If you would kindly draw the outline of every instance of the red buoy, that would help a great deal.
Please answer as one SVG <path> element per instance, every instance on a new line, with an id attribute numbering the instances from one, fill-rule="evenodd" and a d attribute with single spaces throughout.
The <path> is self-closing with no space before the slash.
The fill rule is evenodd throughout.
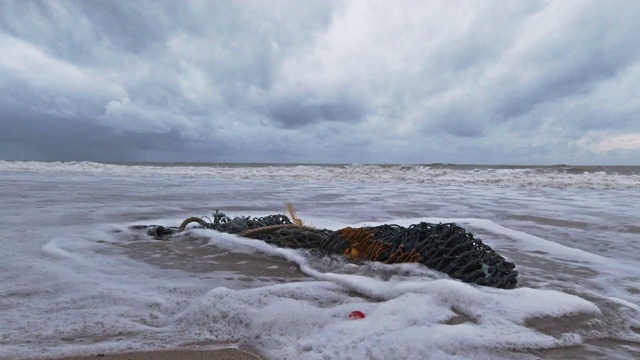
<path id="1" fill-rule="evenodd" d="M 351 312 L 348 317 L 352 320 L 356 320 L 365 318 L 365 314 L 360 311 L 356 310 Z"/>

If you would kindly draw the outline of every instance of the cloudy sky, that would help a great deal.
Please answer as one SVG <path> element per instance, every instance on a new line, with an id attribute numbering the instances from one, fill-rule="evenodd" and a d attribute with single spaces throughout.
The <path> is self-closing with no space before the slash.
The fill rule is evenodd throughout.
<path id="1" fill-rule="evenodd" d="M 640 164 L 640 21 L 639 0 L 556 1 L 377 1 L 373 0 L 317 1 L 56 1 L 0 0 L 0 159 L 11 160 L 276 162 L 363 163 L 595 164 Z"/>

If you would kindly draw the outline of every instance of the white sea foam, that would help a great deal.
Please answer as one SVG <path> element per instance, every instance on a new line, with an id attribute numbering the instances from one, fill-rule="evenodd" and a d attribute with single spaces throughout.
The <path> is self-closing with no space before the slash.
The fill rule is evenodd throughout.
<path id="1" fill-rule="evenodd" d="M 399 354 L 410 354 L 416 358 L 433 358 L 436 353 L 438 357 L 463 358 L 480 354 L 487 358 L 497 355 L 495 351 L 518 348 L 543 348 L 575 345 L 582 341 L 580 335 L 569 333 L 554 337 L 542 334 L 524 325 L 527 319 L 545 317 L 559 317 L 571 314 L 581 314 L 595 318 L 602 315 L 598 307 L 585 299 L 558 291 L 524 288 L 511 291 L 476 287 L 453 280 L 414 276 L 384 280 L 361 275 L 317 272 L 312 267 L 302 251 L 276 248 L 263 243 L 222 234 L 212 235 L 211 244 L 241 251 L 251 249 L 286 258 L 297 263 L 302 270 L 320 281 L 281 285 L 239 291 L 226 289 L 213 289 L 176 317 L 174 325 L 197 336 L 218 340 L 248 340 L 271 358 L 311 359 L 334 358 L 390 358 Z M 363 311 L 367 317 L 360 321 L 349 320 L 347 316 L 353 310 Z M 448 325 L 451 319 L 462 314 L 470 320 L 458 325 Z M 363 294 L 364 298 L 346 296 L 352 292 Z"/>
<path id="2" fill-rule="evenodd" d="M 624 189 L 640 188 L 640 175 L 637 171 L 629 174 L 608 173 L 604 171 L 569 172 L 563 167 L 500 168 L 482 167 L 451 167 L 414 165 L 395 165 L 391 166 L 367 165 L 330 166 L 308 165 L 291 166 L 287 165 L 255 166 L 223 165 L 198 166 L 170 165 L 157 166 L 147 165 L 119 165 L 88 162 L 42 162 L 0 161 L 0 170 L 11 171 L 21 171 L 54 172 L 103 175 L 205 177 L 212 177 L 225 179 L 292 180 L 337 181 L 376 183 L 404 183 L 434 185 L 463 184 L 473 185 L 512 186 L 546 188 Z"/>

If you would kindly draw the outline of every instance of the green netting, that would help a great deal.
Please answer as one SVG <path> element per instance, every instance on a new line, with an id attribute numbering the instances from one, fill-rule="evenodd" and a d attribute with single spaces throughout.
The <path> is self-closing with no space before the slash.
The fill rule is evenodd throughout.
<path id="1" fill-rule="evenodd" d="M 328 254 L 339 254 L 355 261 L 378 261 L 388 263 L 399 263 L 416 262 L 468 283 L 507 289 L 515 288 L 518 274 L 514 265 L 463 228 L 453 223 L 441 224 L 432 224 L 423 222 L 406 227 L 395 225 L 383 225 L 374 227 L 346 228 L 335 231 L 324 229 L 317 229 L 294 223 L 285 215 L 271 215 L 263 217 L 240 216 L 231 218 L 220 212 L 215 212 L 212 219 L 206 218 L 187 218 L 179 228 L 155 226 L 146 228 L 149 235 L 160 238 L 183 229 L 191 222 L 197 222 L 199 227 L 261 240 L 280 247 L 317 249 Z"/>

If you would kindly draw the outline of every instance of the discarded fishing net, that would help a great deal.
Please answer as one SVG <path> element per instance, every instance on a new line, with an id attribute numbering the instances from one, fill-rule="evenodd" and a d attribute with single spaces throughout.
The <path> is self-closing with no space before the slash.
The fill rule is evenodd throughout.
<path id="1" fill-rule="evenodd" d="M 445 273 L 451 277 L 469 283 L 505 289 L 515 288 L 518 274 L 514 265 L 463 228 L 453 223 L 441 224 L 432 224 L 423 222 L 406 227 L 395 225 L 383 225 L 374 227 L 346 228 L 335 231 L 304 226 L 301 220 L 296 217 L 291 205 L 289 209 L 293 222 L 285 215 L 271 215 L 263 217 L 240 216 L 231 218 L 217 211 L 213 215 L 213 219 L 192 217 L 185 220 L 179 228 L 155 227 L 146 228 L 149 235 L 160 237 L 184 230 L 188 224 L 195 222 L 202 228 L 210 229 L 264 241 L 280 247 L 317 249 L 328 254 L 340 254 L 351 260 L 358 261 L 378 261 L 390 264 L 415 262 Z"/>
<path id="2" fill-rule="evenodd" d="M 323 241 L 334 232 L 326 229 L 319 229 L 303 226 L 301 220 L 295 217 L 293 210 L 290 207 L 290 212 L 294 221 L 293 223 L 286 215 L 271 215 L 263 217 L 255 217 L 241 216 L 230 218 L 223 213 L 217 211 L 213 215 L 213 220 L 208 222 L 201 218 L 192 217 L 185 220 L 182 224 L 179 229 L 184 229 L 190 222 L 197 222 L 201 227 L 206 228 L 250 238 L 262 240 L 266 242 L 280 247 L 295 248 L 318 248 Z"/>
<path id="3" fill-rule="evenodd" d="M 461 227 L 454 223 L 442 224 L 421 223 L 409 226 L 408 228 L 396 225 L 383 225 L 374 227 L 346 228 L 336 231 L 321 244 L 320 248 L 329 253 L 339 253 L 353 260 L 372 260 L 392 264 L 397 263 L 418 262 L 432 269 L 446 273 L 451 277 L 469 283 L 500 288 L 511 289 L 516 286 L 518 274 L 513 263 L 507 261 L 488 246 Z"/>

